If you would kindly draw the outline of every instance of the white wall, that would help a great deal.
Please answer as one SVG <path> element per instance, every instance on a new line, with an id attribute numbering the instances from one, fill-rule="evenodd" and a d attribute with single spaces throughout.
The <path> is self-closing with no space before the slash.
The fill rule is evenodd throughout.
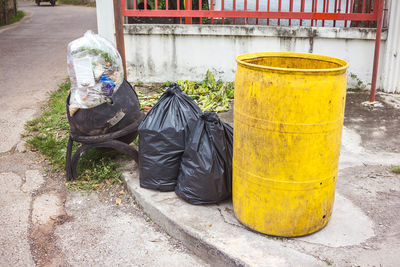
<path id="1" fill-rule="evenodd" d="M 400 2 L 396 0 L 390 2 L 389 24 L 390 26 L 388 30 L 387 44 L 384 55 L 381 59 L 380 65 L 383 69 L 381 78 L 382 82 L 382 85 L 386 92 L 396 93 L 400 93 L 400 33 L 400 16 L 397 14 L 400 14 Z"/>
<path id="2" fill-rule="evenodd" d="M 154 82 L 172 81 L 180 79 L 201 80 L 208 69 L 215 72 L 218 78 L 225 80 L 233 80 L 236 68 L 235 57 L 241 53 L 271 51 L 304 52 L 326 55 L 340 58 L 346 60 L 349 64 L 348 74 L 353 73 L 367 84 L 371 81 L 375 38 L 375 30 L 352 28 L 287 27 L 228 26 L 164 25 L 125 25 L 125 41 L 128 75 L 128 80 L 133 81 Z M 386 32 L 383 32 L 383 39 L 386 39 Z M 349 87 L 352 81 L 349 78 Z"/>
<path id="3" fill-rule="evenodd" d="M 180 79 L 201 80 L 207 70 L 212 70 L 220 78 L 224 80 L 233 80 L 236 67 L 235 57 L 242 53 L 262 51 L 279 51 L 308 52 L 341 58 L 349 62 L 348 74 L 353 73 L 366 84 L 370 83 L 372 73 L 374 49 L 375 30 L 371 29 L 316 27 L 300 27 L 296 26 L 288 27 L 243 26 L 215 25 L 211 26 L 181 25 L 125 25 L 125 42 L 128 72 L 128 80 L 149 82 L 154 81 L 162 82 L 168 80 L 172 81 Z M 400 19 L 396 14 L 400 14 L 400 4 L 396 1 L 389 1 L 389 32 L 383 32 L 377 85 L 378 89 L 383 89 L 388 92 L 400 92 L 400 38 L 398 32 L 400 28 Z M 113 5 L 113 0 L 96 0 L 98 33 L 115 44 Z M 349 77 L 347 86 L 352 87 L 355 81 Z"/>
<path id="4" fill-rule="evenodd" d="M 113 1 L 111 0 L 96 0 L 97 23 L 98 27 L 98 32 L 101 36 L 105 38 L 111 42 L 115 45 L 115 31 Z"/>

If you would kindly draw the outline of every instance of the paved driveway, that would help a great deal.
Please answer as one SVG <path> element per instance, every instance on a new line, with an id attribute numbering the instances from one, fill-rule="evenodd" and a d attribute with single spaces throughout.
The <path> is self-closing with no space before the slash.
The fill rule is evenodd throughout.
<path id="1" fill-rule="evenodd" d="M 25 11 L 28 17 L 21 23 L 5 30 L 0 27 L 0 152 L 7 152 L 18 143 L 19 135 L 22 131 L 24 122 L 31 117 L 37 110 L 38 104 L 45 99 L 47 92 L 56 88 L 58 83 L 67 76 L 66 63 L 66 47 L 68 42 L 82 35 L 87 29 L 96 30 L 96 8 L 91 8 L 65 5 L 52 7 L 45 3 L 39 7 L 32 2 L 18 1 L 19 8 Z"/>
<path id="2" fill-rule="evenodd" d="M 20 137 L 25 121 L 32 118 L 46 98 L 46 93 L 57 88 L 58 84 L 67 77 L 66 62 L 66 47 L 68 42 L 82 35 L 88 29 L 96 30 L 96 13 L 94 8 L 71 6 L 37 6 L 32 2 L 20 2 L 19 7 L 28 13 L 28 18 L 16 25 L 0 29 L 0 266 L 178 266 L 200 266 L 205 264 L 186 251 L 184 247 L 159 230 L 157 225 L 148 220 L 122 186 L 114 186 L 102 191 L 87 195 L 83 193 L 66 191 L 65 187 L 64 174 L 46 174 L 43 169 L 47 164 L 31 151 L 26 151 L 20 142 Z"/>

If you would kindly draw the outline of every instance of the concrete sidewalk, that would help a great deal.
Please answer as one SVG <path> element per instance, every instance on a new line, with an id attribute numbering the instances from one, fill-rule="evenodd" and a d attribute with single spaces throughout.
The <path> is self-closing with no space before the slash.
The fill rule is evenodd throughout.
<path id="1" fill-rule="evenodd" d="M 320 231 L 308 236 L 297 238 L 279 238 L 253 232 L 241 224 L 235 217 L 231 201 L 217 205 L 193 206 L 179 199 L 174 192 L 164 193 L 140 188 L 137 167 L 132 161 L 124 169 L 123 178 L 135 199 L 149 217 L 172 236 L 181 241 L 197 255 L 214 266 L 324 266 L 328 265 L 341 266 L 398 266 L 400 259 L 400 194 L 400 175 L 390 172 L 391 164 L 400 165 L 400 111 L 396 105 L 399 98 L 381 94 L 378 98 L 384 105 L 380 108 L 373 108 L 360 104 L 368 98 L 367 93 L 353 93 L 347 95 L 345 124 L 343 134 L 336 198 L 332 217 L 328 225 Z M 232 120 L 232 112 L 220 116 L 229 122 Z"/>

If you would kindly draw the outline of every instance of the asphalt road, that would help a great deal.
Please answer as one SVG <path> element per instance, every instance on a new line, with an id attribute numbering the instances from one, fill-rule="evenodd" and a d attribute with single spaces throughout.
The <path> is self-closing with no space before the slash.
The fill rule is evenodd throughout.
<path id="1" fill-rule="evenodd" d="M 67 77 L 66 60 L 66 50 L 68 42 L 79 37 L 88 29 L 96 31 L 96 10 L 92 8 L 65 5 L 52 7 L 46 3 L 38 7 L 32 2 L 18 1 L 19 7 L 27 13 L 27 18 L 21 23 L 8 29 L 0 28 L 0 152 L 7 152 L 19 142 L 19 135 L 22 131 L 24 122 L 31 117 L 37 110 L 37 104 L 45 99 L 46 93 L 57 88 L 57 84 Z"/>
<path id="2" fill-rule="evenodd" d="M 24 123 L 38 114 L 45 101 L 48 92 L 57 89 L 57 85 L 67 77 L 66 60 L 67 45 L 70 41 L 83 35 L 88 29 L 96 30 L 96 12 L 94 8 L 63 5 L 52 7 L 44 4 L 39 7 L 32 2 L 19 1 L 19 7 L 27 13 L 27 18 L 17 24 L 0 28 L 0 266 L 186 266 L 201 266 L 206 265 L 186 250 L 186 248 L 160 230 L 157 225 L 147 218 L 122 185 L 114 186 L 88 195 L 81 192 L 66 191 L 64 174 L 46 174 L 46 164 L 38 154 L 26 149 L 20 137 Z"/>

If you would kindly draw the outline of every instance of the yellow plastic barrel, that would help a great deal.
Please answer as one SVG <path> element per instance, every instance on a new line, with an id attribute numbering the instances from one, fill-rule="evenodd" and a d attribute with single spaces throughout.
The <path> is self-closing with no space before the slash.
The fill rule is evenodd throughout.
<path id="1" fill-rule="evenodd" d="M 239 55 L 236 59 L 238 64 L 235 80 L 233 176 L 233 205 L 236 216 L 245 225 L 254 230 L 270 235 L 290 237 L 306 235 L 323 228 L 329 221 L 333 207 L 345 103 L 347 61 L 331 57 L 304 53 L 266 52 Z"/>

